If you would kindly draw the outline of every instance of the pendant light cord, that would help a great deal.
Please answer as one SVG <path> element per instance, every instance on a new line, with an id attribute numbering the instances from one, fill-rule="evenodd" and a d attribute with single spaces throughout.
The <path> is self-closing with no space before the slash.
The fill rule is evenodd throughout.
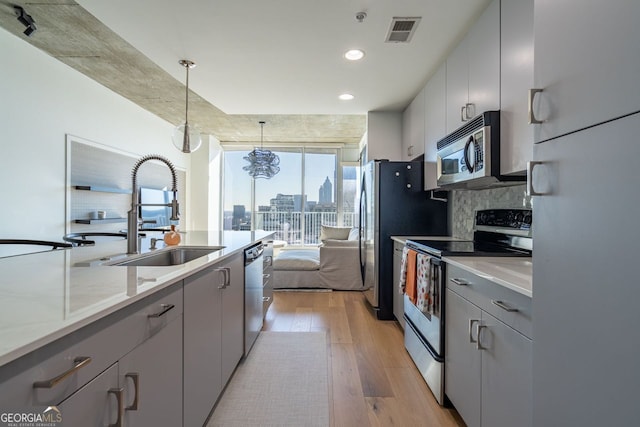
<path id="1" fill-rule="evenodd" d="M 186 68 L 186 97 L 185 118 L 185 123 L 187 126 L 188 122 L 188 115 L 189 95 L 189 70 L 190 66 L 188 63 L 185 68 Z"/>

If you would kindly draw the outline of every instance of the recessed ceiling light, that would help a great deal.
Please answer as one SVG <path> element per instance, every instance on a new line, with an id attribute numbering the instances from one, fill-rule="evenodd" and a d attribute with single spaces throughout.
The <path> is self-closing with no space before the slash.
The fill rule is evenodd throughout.
<path id="1" fill-rule="evenodd" d="M 354 49 L 347 51 L 344 55 L 345 58 L 349 60 L 354 61 L 359 60 L 363 58 L 365 54 L 363 50 L 357 49 Z"/>
<path id="2" fill-rule="evenodd" d="M 353 100 L 354 98 L 353 94 L 345 93 L 340 95 L 339 94 L 339 99 L 344 100 Z"/>

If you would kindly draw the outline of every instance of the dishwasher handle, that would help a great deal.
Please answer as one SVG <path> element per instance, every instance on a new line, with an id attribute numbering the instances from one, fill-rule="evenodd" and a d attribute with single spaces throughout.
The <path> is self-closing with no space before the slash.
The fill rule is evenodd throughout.
<path id="1" fill-rule="evenodd" d="M 259 244 L 246 249 L 245 248 L 244 254 L 245 262 L 245 266 L 253 262 L 254 262 L 262 257 L 264 251 L 264 247 L 262 243 Z"/>

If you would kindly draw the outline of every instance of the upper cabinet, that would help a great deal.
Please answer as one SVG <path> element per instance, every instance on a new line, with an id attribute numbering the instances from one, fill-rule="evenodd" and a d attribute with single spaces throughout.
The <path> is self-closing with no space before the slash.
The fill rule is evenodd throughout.
<path id="1" fill-rule="evenodd" d="M 532 103 L 534 118 L 542 122 L 533 126 L 535 142 L 540 142 L 635 112 L 640 111 L 640 86 L 637 81 L 640 74 L 640 26 L 637 21 L 640 16 L 640 2 L 627 0 L 605 1 L 590 1 L 587 6 L 583 0 L 565 0 L 560 2 L 551 0 L 535 0 L 534 30 L 535 38 L 534 88 L 543 90 L 535 95 Z"/>
<path id="2" fill-rule="evenodd" d="M 423 88 L 414 99 L 411 103 L 404 111 L 402 117 L 402 160 L 409 161 L 423 154 L 424 150 L 425 124 L 425 90 Z"/>
<path id="3" fill-rule="evenodd" d="M 425 101 L 424 116 L 425 131 L 424 136 L 425 186 L 425 190 L 437 189 L 437 141 L 446 135 L 446 65 L 444 62 L 428 82 L 424 90 L 424 97 Z"/>
<path id="4" fill-rule="evenodd" d="M 394 111 L 370 112 L 367 113 L 367 130 L 366 134 L 367 154 L 367 161 L 381 159 L 385 159 L 393 161 L 399 161 L 403 159 L 401 154 L 402 146 L 402 113 Z"/>
<path id="5" fill-rule="evenodd" d="M 533 151 L 533 129 L 528 123 L 527 91 L 533 85 L 533 61 L 534 57 L 533 46 L 533 28 L 534 0 L 509 0 L 501 3 L 501 50 L 500 54 L 501 80 L 500 101 L 501 115 L 500 119 L 501 139 L 501 174 L 519 174 L 525 172 L 527 163 L 532 159 Z"/>
<path id="6" fill-rule="evenodd" d="M 453 131 L 475 116 L 485 111 L 500 109 L 500 0 L 493 0 L 479 18 L 469 30 L 466 36 L 448 57 L 446 63 L 446 129 L 448 134 Z"/>

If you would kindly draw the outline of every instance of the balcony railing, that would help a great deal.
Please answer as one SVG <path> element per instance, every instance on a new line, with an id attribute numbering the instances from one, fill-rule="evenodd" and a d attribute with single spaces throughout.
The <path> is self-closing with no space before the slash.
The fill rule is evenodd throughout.
<path id="1" fill-rule="evenodd" d="M 357 219 L 356 213 L 341 213 L 341 221 L 338 221 L 339 217 L 338 212 L 311 212 L 307 213 L 297 212 L 255 212 L 255 224 L 251 229 L 260 229 L 268 231 L 274 231 L 275 235 L 274 239 L 286 241 L 289 245 L 316 245 L 320 243 L 319 239 L 322 225 L 349 227 L 353 227 Z"/>

